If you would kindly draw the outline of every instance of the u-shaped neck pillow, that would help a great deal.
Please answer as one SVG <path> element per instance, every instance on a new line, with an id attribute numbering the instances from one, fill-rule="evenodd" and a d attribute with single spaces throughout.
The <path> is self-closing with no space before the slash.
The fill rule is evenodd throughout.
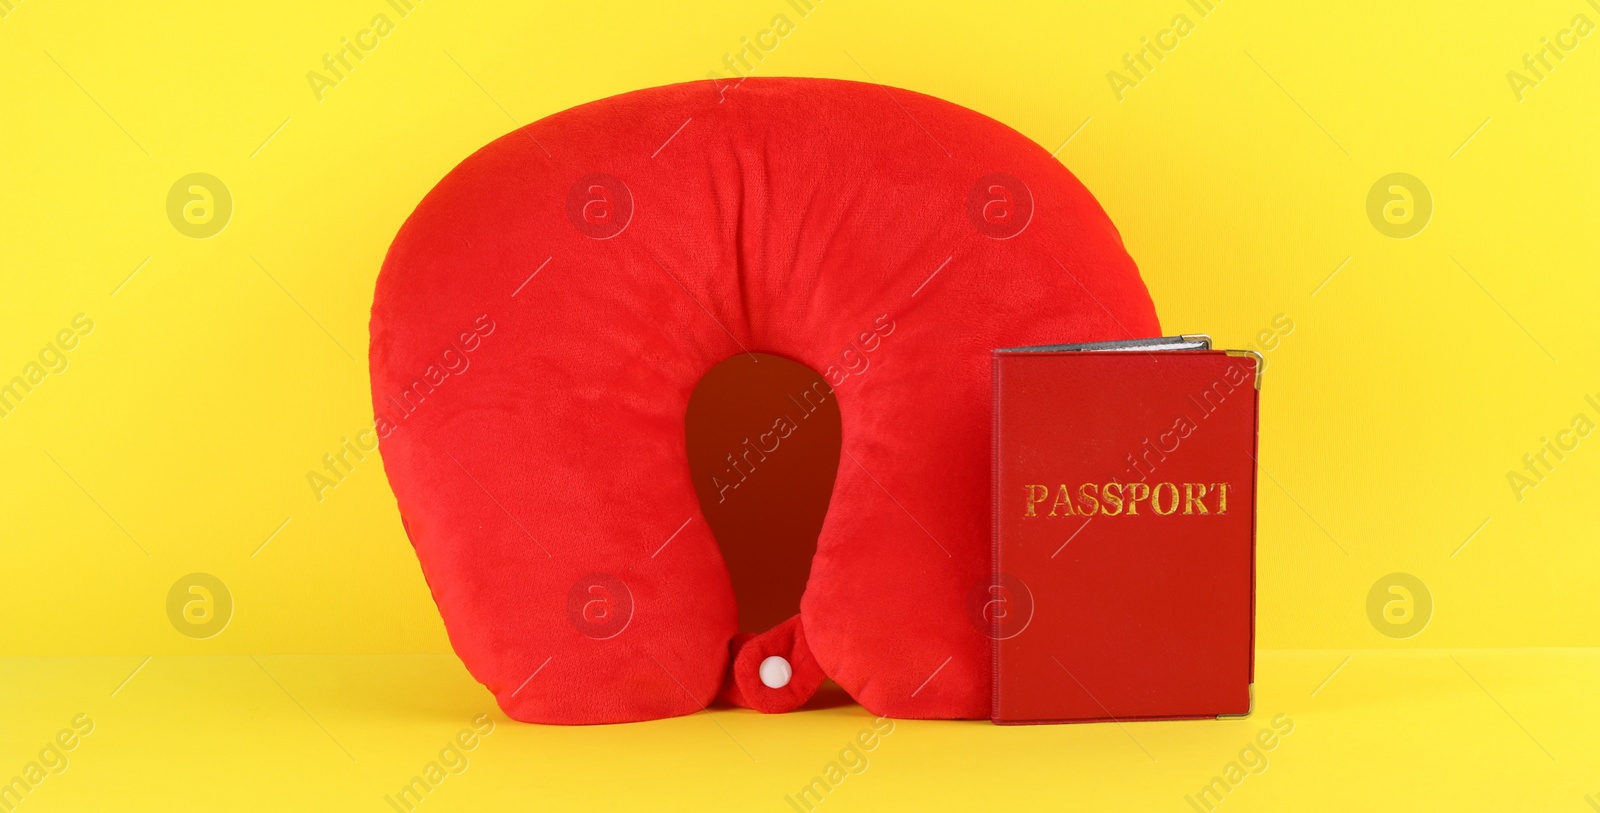
<path id="1" fill-rule="evenodd" d="M 493 141 L 452 170 L 419 204 L 392 244 L 378 280 L 371 318 L 370 371 L 382 456 L 403 520 L 456 652 L 513 719 L 565 724 L 634 721 L 698 712 L 718 698 L 771 713 L 797 708 L 829 677 L 874 714 L 910 718 L 987 718 L 991 694 L 990 642 L 982 607 L 990 577 L 991 348 L 1160 335 L 1150 298 L 1112 223 L 1086 189 L 1044 149 L 993 119 L 932 97 L 866 83 L 775 78 L 681 84 L 627 93 L 556 114 Z M 689 478 L 684 410 L 699 378 L 720 361 L 747 351 L 786 356 L 824 374 L 843 421 L 840 466 L 798 615 L 769 630 L 739 635 L 729 576 Z"/>

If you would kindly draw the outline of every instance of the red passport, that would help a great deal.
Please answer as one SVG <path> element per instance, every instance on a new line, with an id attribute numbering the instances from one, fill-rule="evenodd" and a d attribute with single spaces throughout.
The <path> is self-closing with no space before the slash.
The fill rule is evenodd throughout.
<path id="1" fill-rule="evenodd" d="M 1011 724 L 1143 719 L 1191 719 L 1250 713 L 1254 633 L 1254 548 L 1259 357 L 1250 352 L 1212 350 L 1206 336 L 1005 349 L 994 351 L 994 576 L 979 609 L 995 640 L 993 722 Z"/>

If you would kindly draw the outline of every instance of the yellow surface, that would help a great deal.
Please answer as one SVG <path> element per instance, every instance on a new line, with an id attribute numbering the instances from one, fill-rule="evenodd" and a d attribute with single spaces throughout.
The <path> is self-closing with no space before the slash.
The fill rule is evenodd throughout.
<path id="1" fill-rule="evenodd" d="M 810 811 L 794 799 L 834 761 L 844 775 L 817 810 L 1058 810 L 1275 811 L 1326 809 L 1586 811 L 1585 796 L 1600 800 L 1600 704 L 1591 688 L 1600 680 L 1600 651 L 1550 650 L 1274 651 L 1262 656 L 1254 717 L 1236 720 L 1000 728 L 985 722 L 894 721 L 871 749 L 841 755 L 875 720 L 858 706 L 842 705 L 773 718 L 745 710 L 719 710 L 644 724 L 584 727 L 529 726 L 506 720 L 452 656 L 440 655 L 125 657 L 0 660 L 0 692 L 32 701 L 7 710 L 0 743 L 4 772 L 19 771 L 81 713 L 93 728 L 17 809 L 27 811 L 223 809 L 233 811 L 330 810 L 387 812 L 404 787 L 439 763 L 418 811 L 549 810 L 669 810 Z M 1237 762 L 1222 801 L 1199 798 L 1217 777 L 1225 780 Z M 450 747 L 460 731 L 488 729 L 470 750 Z M 1286 733 L 1262 749 L 1258 737 L 1276 721 Z"/>
<path id="2" fill-rule="evenodd" d="M 517 124 L 627 89 L 705 77 L 782 13 L 795 24 L 755 73 L 873 80 L 937 95 L 1001 119 L 1052 150 L 1101 198 L 1142 268 L 1168 332 L 1201 332 L 1266 354 L 1261 447 L 1258 711 L 1289 714 L 1297 729 L 1222 807 L 1348 807 L 1397 798 L 1419 808 L 1579 808 L 1600 786 L 1594 745 L 1594 654 L 1545 648 L 1599 647 L 1600 435 L 1561 434 L 1600 423 L 1600 352 L 1594 338 L 1600 63 L 1600 0 L 1315 6 L 1227 0 L 1203 15 L 1185 0 L 1086 5 L 820 2 L 805 16 L 787 2 L 570 5 L 424 1 L 403 17 L 383 0 L 276 4 L 6 1 L 0 14 L 0 383 L 32 374 L 37 385 L 1 418 L 0 655 L 48 658 L 7 662 L 0 720 L 0 778 L 22 770 L 56 731 L 84 712 L 97 726 L 26 802 L 26 810 L 171 808 L 225 798 L 229 809 L 373 809 L 490 703 L 453 661 L 375 456 L 318 496 L 306 476 L 372 423 L 363 363 L 371 286 L 388 241 L 409 209 L 458 159 Z M 730 712 L 634 727 L 553 731 L 504 721 L 425 807 L 474 809 L 493 797 L 523 806 L 622 793 L 633 806 L 778 808 L 869 720 L 848 706 L 776 719 Z M 1236 722 L 998 729 L 982 724 L 901 723 L 829 807 L 996 805 L 1179 809 L 1270 717 Z M 319 92 L 306 76 L 383 13 L 394 23 L 350 73 Z M 1510 479 L 1547 441 L 1569 443 L 1521 493 Z M 1146 39 L 1176 45 L 1138 78 L 1123 63 Z M 1525 66 L 1546 41 L 1573 46 L 1540 54 L 1554 69 Z M 1309 694 L 1352 651 L 1353 659 L 1315 698 Z M 113 698 L 109 691 L 150 656 L 154 659 Z"/>

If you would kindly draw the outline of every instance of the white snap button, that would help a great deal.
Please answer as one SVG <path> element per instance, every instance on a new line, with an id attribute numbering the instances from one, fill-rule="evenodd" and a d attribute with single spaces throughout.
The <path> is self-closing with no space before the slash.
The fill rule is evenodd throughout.
<path id="1" fill-rule="evenodd" d="M 787 686 L 792 676 L 792 668 L 790 664 L 785 658 L 776 655 L 767 657 L 760 663 L 758 672 L 761 681 L 767 688 L 778 689 Z"/>

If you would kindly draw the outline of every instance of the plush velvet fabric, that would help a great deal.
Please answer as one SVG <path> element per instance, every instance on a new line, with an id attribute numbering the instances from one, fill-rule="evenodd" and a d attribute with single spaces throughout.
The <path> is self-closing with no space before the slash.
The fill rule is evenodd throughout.
<path id="1" fill-rule="evenodd" d="M 910 718 L 985 718 L 990 713 L 990 643 L 971 599 L 988 581 L 990 537 L 991 348 L 1158 335 L 1160 327 L 1146 291 L 1112 224 L 1086 189 L 1046 151 L 1008 127 L 967 109 L 909 91 L 843 81 L 777 78 L 683 84 L 628 93 L 558 113 L 496 140 L 460 164 L 426 196 L 395 238 L 378 281 L 371 321 L 370 369 L 384 464 L 410 536 L 457 653 L 512 718 L 552 724 L 633 721 L 698 712 L 718 696 L 770 712 L 799 706 L 826 674 L 874 714 Z M 837 481 L 798 617 L 758 636 L 736 638 L 736 606 L 716 542 L 702 517 L 686 464 L 684 410 L 699 376 L 721 360 L 749 350 L 788 357 L 824 373 L 838 400 L 844 432 Z M 753 674 L 769 654 L 787 656 L 796 676 L 784 690 L 767 690 Z"/>

